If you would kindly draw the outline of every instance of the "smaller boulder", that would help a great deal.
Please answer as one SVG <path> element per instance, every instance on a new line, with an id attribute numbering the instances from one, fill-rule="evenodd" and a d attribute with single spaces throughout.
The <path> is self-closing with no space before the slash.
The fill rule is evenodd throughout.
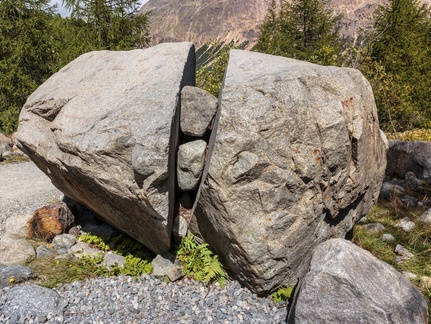
<path id="1" fill-rule="evenodd" d="M 395 178 L 404 179 L 408 172 L 412 172 L 418 179 L 423 179 L 431 177 L 431 143 L 424 141 L 400 141 L 394 140 L 389 142 L 389 149 L 387 153 L 387 159 L 386 178 L 391 179 Z"/>
<path id="2" fill-rule="evenodd" d="M 67 232 L 73 225 L 75 221 L 75 218 L 68 206 L 63 202 L 59 202 L 42 207 L 38 209 L 34 212 L 33 217 L 29 221 L 28 237 L 33 238 L 39 238 L 47 241 L 51 241 L 56 236 Z"/>
<path id="3" fill-rule="evenodd" d="M 53 315 L 61 313 L 62 309 L 58 293 L 50 289 L 31 284 L 29 285 L 21 285 L 13 288 L 7 293 L 6 302 L 2 310 L 3 314 L 10 318 L 21 318 L 22 320 L 30 316 L 45 316 L 51 314 Z"/>
<path id="4" fill-rule="evenodd" d="M 201 137 L 205 134 L 209 127 L 212 120 L 217 112 L 218 104 L 218 99 L 205 90 L 196 87 L 186 86 L 181 90 L 181 109 L 180 126 L 183 133 L 190 136 Z"/>
<path id="5" fill-rule="evenodd" d="M 178 187 L 183 191 L 189 191 L 194 190 L 198 187 L 202 174 L 204 168 L 206 148 L 207 146 L 206 142 L 202 140 L 197 140 L 180 145 L 178 150 L 177 167 Z"/>
<path id="6" fill-rule="evenodd" d="M 7 266 L 3 265 L 0 264 L 0 289 L 10 285 L 13 283 L 19 283 L 26 280 L 31 279 L 34 275 L 32 270 L 30 268 L 20 265 Z"/>
<path id="7" fill-rule="evenodd" d="M 297 289 L 289 312 L 288 323 L 314 324 L 319 323 L 357 323 L 359 318 L 362 324 L 387 323 L 428 323 L 428 309 L 426 301 L 419 291 L 400 273 L 391 266 L 380 260 L 367 251 L 344 239 L 331 239 L 317 246 L 313 252 L 310 269 Z"/>
<path id="8" fill-rule="evenodd" d="M 34 249 L 32 245 L 24 238 L 20 238 L 15 236 L 9 236 L 7 235 L 0 239 L 0 263 L 5 265 L 9 265 L 24 264 L 34 258 L 36 254 Z"/>

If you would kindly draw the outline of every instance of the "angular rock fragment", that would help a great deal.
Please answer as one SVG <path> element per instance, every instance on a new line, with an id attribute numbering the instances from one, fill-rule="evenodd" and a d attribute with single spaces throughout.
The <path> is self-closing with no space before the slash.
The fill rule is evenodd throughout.
<path id="1" fill-rule="evenodd" d="M 28 99 L 20 114 L 20 123 L 17 136 L 20 148 L 27 153 L 40 169 L 50 177 L 54 185 L 72 199 L 89 208 L 109 223 L 142 243 L 155 252 L 162 252 L 170 248 L 175 186 L 175 156 L 178 144 L 179 124 L 179 101 L 181 88 L 187 85 L 195 85 L 195 56 L 193 43 L 166 43 L 148 49 L 116 52 L 104 51 L 86 53 L 67 65 L 41 85 Z"/>
<path id="2" fill-rule="evenodd" d="M 371 86 L 358 70 L 320 66 L 305 62 L 253 52 L 231 50 L 220 99 L 220 103 L 209 145 L 208 159 L 195 205 L 191 229 L 214 248 L 241 282 L 254 292 L 266 293 L 279 286 L 288 284 L 292 287 L 307 270 L 312 250 L 320 243 L 332 237 L 343 237 L 377 200 L 386 165 L 387 141 L 379 127 L 376 108 Z"/>
<path id="3" fill-rule="evenodd" d="M 309 271 L 302 281 L 295 294 L 293 303 L 291 306 L 287 322 L 308 324 L 321 323 L 329 323 L 340 324 L 358 322 L 366 324 L 383 323 L 428 323 L 428 309 L 426 301 L 419 291 L 400 273 L 391 266 L 379 260 L 370 253 L 343 239 L 333 239 L 319 245 L 314 251 Z"/>
<path id="4" fill-rule="evenodd" d="M 212 94 L 202 89 L 195 87 L 185 86 L 181 92 L 181 112 L 180 123 L 182 132 L 187 135 L 198 137 L 202 137 L 206 132 L 217 111 L 218 101 Z"/>

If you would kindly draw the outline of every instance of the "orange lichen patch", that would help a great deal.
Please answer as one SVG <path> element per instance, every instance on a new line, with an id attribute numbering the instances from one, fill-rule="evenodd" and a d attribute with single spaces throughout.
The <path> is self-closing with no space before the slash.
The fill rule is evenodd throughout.
<path id="1" fill-rule="evenodd" d="M 354 106 L 353 101 L 353 97 L 350 98 L 346 100 L 342 101 L 343 108 L 346 109 L 353 110 Z"/>
<path id="2" fill-rule="evenodd" d="M 317 155 L 319 152 L 319 150 L 315 149 L 313 151 L 313 155 Z"/>

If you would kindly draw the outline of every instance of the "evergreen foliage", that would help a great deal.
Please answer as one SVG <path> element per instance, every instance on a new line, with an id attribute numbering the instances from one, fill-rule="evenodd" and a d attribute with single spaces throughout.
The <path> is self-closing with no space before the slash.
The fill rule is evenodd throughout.
<path id="1" fill-rule="evenodd" d="M 196 86 L 207 91 L 217 97 L 218 97 L 223 81 L 224 74 L 226 69 L 230 51 L 232 49 L 238 48 L 233 41 L 227 44 L 215 42 L 208 46 L 205 52 L 200 55 L 199 59 L 204 62 L 200 65 L 198 67 L 196 75 Z"/>
<path id="2" fill-rule="evenodd" d="M 18 122 L 18 115 L 28 96 L 53 73 L 83 53 L 94 50 L 126 50 L 145 47 L 148 41 L 148 15 L 137 15 L 139 4 L 136 0 L 65 0 L 64 3 L 72 14 L 70 18 L 63 18 L 54 12 L 55 7 L 49 6 L 49 0 L 0 0 L 0 132 L 11 133 L 16 130 Z"/>
<path id="3" fill-rule="evenodd" d="M 50 20 L 53 14 L 53 8 L 49 6 L 49 0 L 0 0 L 0 132 L 10 133 L 16 129 L 20 110 L 27 98 L 52 72 L 54 57 L 52 46 L 53 42 L 50 36 Z"/>
<path id="4" fill-rule="evenodd" d="M 335 15 L 329 7 L 329 0 L 281 0 L 279 11 L 275 1 L 273 0 L 260 31 L 260 35 L 254 50 L 265 53 L 276 55 L 283 56 L 325 65 L 339 65 L 342 60 L 342 50 L 343 44 L 339 32 L 339 24 L 341 16 Z"/>
<path id="5" fill-rule="evenodd" d="M 83 31 L 86 40 L 91 44 L 93 49 L 118 50 L 125 50 L 135 48 L 142 48 L 147 44 L 148 26 L 148 14 L 144 15 L 137 15 L 139 8 L 139 3 L 135 0 L 63 0 L 65 7 L 71 11 L 71 20 L 75 23 L 80 23 L 85 22 Z"/>
<path id="6" fill-rule="evenodd" d="M 365 60 L 360 68 L 370 81 L 374 90 L 381 126 L 386 131 L 404 131 L 419 127 L 431 127 L 431 98 L 430 94 L 431 82 L 431 24 L 429 7 L 420 4 L 418 0 L 391 0 L 386 7 L 381 6 L 376 13 L 373 32 L 369 39 L 368 51 L 364 54 Z"/>

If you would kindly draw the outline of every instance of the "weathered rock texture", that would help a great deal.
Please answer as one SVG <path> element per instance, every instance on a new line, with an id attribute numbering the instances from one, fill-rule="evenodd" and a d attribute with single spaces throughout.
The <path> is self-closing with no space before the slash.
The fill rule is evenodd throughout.
<path id="1" fill-rule="evenodd" d="M 72 227 L 75 222 L 75 217 L 65 202 L 58 202 L 53 204 L 41 207 L 34 212 L 32 218 L 29 220 L 28 225 L 27 236 L 33 238 L 37 238 L 50 241 L 56 236 L 67 232 Z"/>
<path id="2" fill-rule="evenodd" d="M 420 179 L 431 178 L 431 143 L 424 141 L 389 141 L 389 149 L 387 154 L 388 166 L 386 170 L 386 177 L 388 181 L 394 178 L 405 179 L 408 172 L 413 172 L 416 177 Z"/>
<path id="3" fill-rule="evenodd" d="M 233 50 L 230 55 L 214 129 L 209 144 L 209 154 L 195 208 L 192 229 L 213 247 L 243 284 L 255 292 L 265 293 L 283 284 L 294 285 L 297 279 L 305 274 L 314 247 L 332 237 L 343 237 L 368 210 L 377 198 L 386 166 L 386 140 L 379 128 L 374 100 L 370 85 L 358 70 L 319 66 L 286 58 L 244 51 Z"/>
<path id="4" fill-rule="evenodd" d="M 345 240 L 339 239 L 333 239 L 319 245 L 314 251 L 309 271 L 297 289 L 287 323 L 301 323 L 305 324 L 326 323 L 342 324 L 347 323 L 422 323 L 428 323 L 428 314 L 427 303 L 420 293 L 403 275 L 387 264 L 379 260 L 370 253 Z"/>
<path id="5" fill-rule="evenodd" d="M 185 86 L 181 92 L 181 111 L 180 124 L 182 132 L 187 135 L 198 137 L 202 137 L 207 131 L 217 111 L 218 105 L 218 99 L 205 90 L 195 87 Z"/>
<path id="6" fill-rule="evenodd" d="M 186 85 L 195 85 L 195 56 L 193 43 L 165 44 L 151 48 L 122 52 L 101 51 L 84 54 L 66 66 L 48 80 L 29 97 L 21 113 L 17 139 L 21 147 L 30 157 L 52 180 L 54 184 L 69 197 L 92 210 L 116 227 L 138 240 L 155 252 L 169 250 L 173 215 L 175 179 L 175 158 L 179 129 L 178 105 L 181 88 Z"/>

